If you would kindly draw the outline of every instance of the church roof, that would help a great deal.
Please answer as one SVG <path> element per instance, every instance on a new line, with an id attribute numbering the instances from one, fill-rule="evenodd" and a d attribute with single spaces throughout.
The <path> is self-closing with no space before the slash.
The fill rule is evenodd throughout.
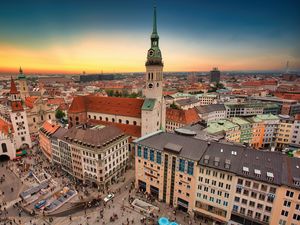
<path id="1" fill-rule="evenodd" d="M 18 91 L 15 83 L 12 77 L 11 79 L 11 85 L 10 90 L 10 94 L 19 94 L 19 91 Z"/>
<path id="2" fill-rule="evenodd" d="M 86 96 L 75 96 L 69 109 L 69 113 L 91 112 L 95 112 L 99 113 L 119 115 L 140 118 L 141 114 L 142 106 L 144 102 L 144 99 L 127 98 L 111 97 L 106 97 L 91 95 Z"/>
<path id="3" fill-rule="evenodd" d="M 22 102 L 20 101 L 12 101 L 11 104 L 11 108 L 13 112 L 22 111 L 23 111 L 23 109 Z"/>
<path id="4" fill-rule="evenodd" d="M 35 96 L 31 96 L 29 97 L 25 97 L 25 103 L 26 107 L 31 108 L 33 108 L 35 101 L 40 97 Z"/>

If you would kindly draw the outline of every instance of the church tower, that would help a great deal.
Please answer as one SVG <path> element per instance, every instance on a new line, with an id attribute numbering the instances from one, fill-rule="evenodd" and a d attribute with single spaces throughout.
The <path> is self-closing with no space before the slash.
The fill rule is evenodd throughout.
<path id="1" fill-rule="evenodd" d="M 26 145 L 29 147 L 33 146 L 32 145 L 29 130 L 26 112 L 23 107 L 22 102 L 20 95 L 20 93 L 17 89 L 17 88 L 13 79 L 11 78 L 10 99 L 10 104 L 11 108 L 10 113 L 11 122 L 13 127 L 14 133 L 14 142 L 16 149 Z"/>
<path id="2" fill-rule="evenodd" d="M 26 76 L 25 76 L 21 67 L 20 66 L 19 72 L 19 76 L 18 74 L 17 81 L 19 86 L 20 96 L 23 101 L 25 101 L 25 98 L 28 97 L 29 97 L 29 92 L 27 82 Z"/>
<path id="3" fill-rule="evenodd" d="M 146 70 L 145 78 L 146 84 L 144 91 L 144 96 L 147 98 L 154 98 L 160 100 L 161 100 L 162 96 L 163 84 L 163 65 L 161 52 L 159 48 L 159 36 L 157 32 L 156 8 L 157 7 L 154 7 L 153 24 L 153 30 L 151 36 L 151 46 L 147 53 Z"/>
<path id="4" fill-rule="evenodd" d="M 159 130 L 165 129 L 165 125 L 166 107 L 165 102 L 163 96 L 163 64 L 161 52 L 159 48 L 159 36 L 157 30 L 156 7 L 154 7 L 153 22 L 153 30 L 151 36 L 151 46 L 147 54 L 147 60 L 145 64 L 146 68 L 145 79 L 145 87 L 143 91 L 143 94 L 145 97 L 144 103 L 142 107 L 142 136 L 146 135 Z"/>

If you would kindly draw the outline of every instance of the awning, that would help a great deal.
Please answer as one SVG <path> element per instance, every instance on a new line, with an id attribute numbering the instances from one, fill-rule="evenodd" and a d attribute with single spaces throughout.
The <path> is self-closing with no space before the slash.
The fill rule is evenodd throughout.
<path id="1" fill-rule="evenodd" d="M 16 152 L 16 156 L 22 156 L 27 154 L 27 151 L 25 150 L 20 151 Z"/>

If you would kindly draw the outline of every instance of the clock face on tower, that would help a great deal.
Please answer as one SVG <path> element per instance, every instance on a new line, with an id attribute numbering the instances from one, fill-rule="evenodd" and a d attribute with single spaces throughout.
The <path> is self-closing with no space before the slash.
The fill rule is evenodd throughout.
<path id="1" fill-rule="evenodd" d="M 149 88 L 153 88 L 153 84 L 151 83 L 149 84 L 148 85 Z"/>
<path id="2" fill-rule="evenodd" d="M 149 56 L 153 56 L 154 55 L 154 51 L 155 50 L 151 49 L 149 51 Z"/>

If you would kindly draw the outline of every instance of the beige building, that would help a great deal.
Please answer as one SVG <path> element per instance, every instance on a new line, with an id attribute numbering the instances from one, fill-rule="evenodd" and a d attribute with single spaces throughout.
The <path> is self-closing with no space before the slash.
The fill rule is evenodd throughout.
<path id="1" fill-rule="evenodd" d="M 294 122 L 294 118 L 290 116 L 286 115 L 279 115 L 279 119 L 280 119 L 276 135 L 276 141 L 275 139 L 276 144 L 276 148 L 282 149 L 286 147 L 291 143 L 293 127 Z"/>
<path id="2" fill-rule="evenodd" d="M 299 177 L 300 171 L 300 166 L 299 159 L 295 158 L 289 158 L 288 163 L 286 168 L 286 172 L 283 177 L 283 185 L 277 188 L 276 196 L 274 204 L 274 211 L 273 211 L 270 224 L 289 225 L 296 225 L 300 224 L 300 181 Z"/>
<path id="3" fill-rule="evenodd" d="M 68 130 L 63 129 L 57 130 L 57 134 L 53 133 L 52 143 L 53 161 L 62 167 L 62 169 L 78 180 L 88 183 L 97 185 L 101 187 L 117 180 L 125 170 L 129 156 L 128 145 L 128 136 L 124 134 L 121 130 L 113 126 L 96 126 L 94 127 L 73 127 Z"/>
<path id="4" fill-rule="evenodd" d="M 27 115 L 28 124 L 30 133 L 32 134 L 36 134 L 42 126 L 45 121 L 50 120 L 54 120 L 55 118 L 55 108 L 48 105 L 47 104 L 47 99 L 43 99 L 42 97 L 30 96 L 25 98 L 26 111 Z"/>
<path id="5" fill-rule="evenodd" d="M 188 134 L 181 135 L 172 133 L 157 132 L 149 136 L 140 138 L 134 141 L 136 154 L 136 188 L 142 190 L 161 201 L 165 202 L 207 224 L 250 224 L 254 225 L 281 224 L 299 224 L 299 202 L 300 178 L 299 159 L 290 157 L 276 152 L 259 151 L 242 146 L 226 143 L 210 142 L 198 139 Z M 283 211 L 287 205 L 291 209 L 287 212 Z"/>

